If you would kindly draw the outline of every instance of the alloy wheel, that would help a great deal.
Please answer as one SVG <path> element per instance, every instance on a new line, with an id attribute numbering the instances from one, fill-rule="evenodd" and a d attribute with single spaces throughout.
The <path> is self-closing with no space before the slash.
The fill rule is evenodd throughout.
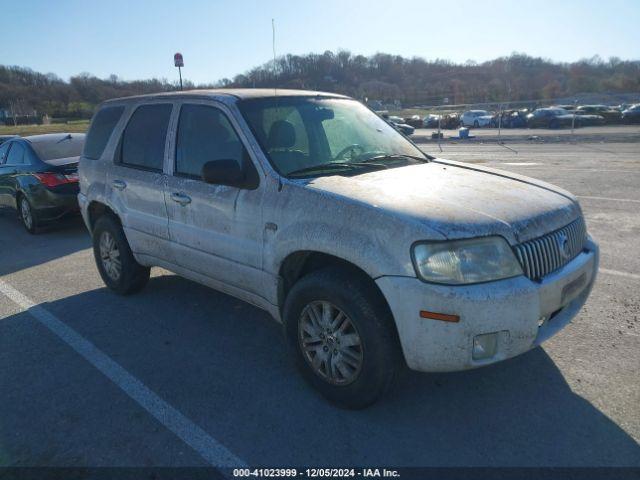
<path id="1" fill-rule="evenodd" d="M 114 281 L 118 281 L 122 272 L 122 267 L 120 257 L 120 252 L 117 244 L 111 233 L 107 231 L 101 232 L 99 247 L 102 264 L 108 276 Z"/>
<path id="2" fill-rule="evenodd" d="M 298 321 L 299 344 L 305 359 L 315 373 L 329 383 L 342 386 L 347 385 L 356 380 L 362 368 L 363 360 L 363 348 L 360 336 L 355 326 L 349 317 L 340 309 L 328 301 L 312 301 L 302 311 Z"/>
<path id="3" fill-rule="evenodd" d="M 33 228 L 33 217 L 30 205 L 26 198 L 22 198 L 20 204 L 20 209 L 21 217 L 27 229 L 30 230 Z"/>

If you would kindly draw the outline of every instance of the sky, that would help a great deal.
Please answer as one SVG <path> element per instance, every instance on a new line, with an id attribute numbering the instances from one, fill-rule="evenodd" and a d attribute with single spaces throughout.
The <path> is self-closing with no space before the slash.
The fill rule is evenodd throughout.
<path id="1" fill-rule="evenodd" d="M 125 80 L 155 78 L 177 79 L 177 72 L 173 65 L 173 53 L 180 51 L 184 57 L 183 77 L 197 83 L 209 83 L 244 72 L 273 58 L 271 19 L 275 19 L 277 54 L 348 50 L 355 54 L 369 55 L 380 52 L 433 59 L 438 58 L 461 62 L 471 59 L 479 62 L 516 52 L 562 61 L 571 61 L 597 56 L 640 60 L 640 0 L 485 0 L 481 1 L 377 0 L 232 0 L 102 0 L 0 0 L 3 30 L 0 46 L 0 64 L 25 66 L 44 73 L 52 72 L 65 79 L 85 71 L 102 78 L 114 74 Z"/>

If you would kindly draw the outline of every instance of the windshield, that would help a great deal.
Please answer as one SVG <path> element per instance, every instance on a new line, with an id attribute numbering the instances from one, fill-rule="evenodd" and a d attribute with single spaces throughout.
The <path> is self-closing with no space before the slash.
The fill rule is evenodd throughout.
<path id="1" fill-rule="evenodd" d="M 46 161 L 63 158 L 80 156 L 83 149 L 85 134 L 70 134 L 66 136 L 31 142 L 31 145 L 41 160 Z"/>
<path id="2" fill-rule="evenodd" d="M 390 163 L 384 167 L 405 165 L 428 159 L 423 153 L 385 121 L 356 100 L 316 97 L 271 97 L 241 101 L 238 106 L 269 160 L 279 173 L 286 176 L 305 169 L 306 176 L 314 176 L 313 167 L 331 167 L 333 175 L 340 166 L 352 173 L 357 168 L 368 168 L 366 161 Z M 319 168 L 317 174 L 325 173 Z"/>

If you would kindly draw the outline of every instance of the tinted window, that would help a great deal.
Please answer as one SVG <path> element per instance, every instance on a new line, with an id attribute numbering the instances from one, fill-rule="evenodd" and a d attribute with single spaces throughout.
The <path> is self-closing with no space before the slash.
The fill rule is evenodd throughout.
<path id="1" fill-rule="evenodd" d="M 7 156 L 8 151 L 10 144 L 6 143 L 0 146 L 0 165 L 4 164 Z"/>
<path id="2" fill-rule="evenodd" d="M 102 154 L 114 129 L 124 110 L 123 106 L 115 106 L 111 107 L 106 107 L 102 109 L 96 114 L 91 123 L 91 126 L 86 139 L 86 143 L 84 149 L 84 157 L 92 159 L 98 159 Z"/>
<path id="3" fill-rule="evenodd" d="M 76 157 L 80 155 L 84 146 L 85 134 L 75 133 L 64 136 L 56 136 L 48 137 L 44 140 L 33 141 L 31 145 L 40 159 L 44 161 L 52 160 L 61 158 Z"/>
<path id="4" fill-rule="evenodd" d="M 155 104 L 138 107 L 131 117 L 122 137 L 121 158 L 121 163 L 146 169 L 162 171 L 163 160 L 166 136 L 172 105 L 168 104 Z"/>
<path id="5" fill-rule="evenodd" d="M 6 162 L 7 165 L 19 165 L 23 164 L 24 154 L 25 149 L 21 144 L 14 142 L 11 146 Z"/>
<path id="6" fill-rule="evenodd" d="M 243 145 L 226 116 L 218 108 L 202 105 L 184 105 L 181 109 L 177 137 L 175 170 L 177 174 L 200 177 L 203 165 L 210 161 L 225 159 L 234 159 L 241 165 L 243 153 Z"/>

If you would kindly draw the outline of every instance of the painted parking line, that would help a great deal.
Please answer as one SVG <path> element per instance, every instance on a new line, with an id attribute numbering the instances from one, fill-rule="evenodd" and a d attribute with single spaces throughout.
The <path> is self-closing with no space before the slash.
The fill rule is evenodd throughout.
<path id="1" fill-rule="evenodd" d="M 636 274 L 628 272 L 621 271 L 601 268 L 598 269 L 599 273 L 602 273 L 615 276 L 619 276 L 633 279 L 640 280 L 640 274 Z"/>
<path id="2" fill-rule="evenodd" d="M 85 338 L 44 308 L 37 305 L 30 299 L 5 281 L 0 280 L 0 292 L 29 314 L 58 337 L 114 383 L 124 392 L 168 429 L 199 454 L 209 464 L 216 467 L 243 467 L 247 464 L 231 452 L 223 445 L 169 404 L 154 393 L 139 380 Z"/>
<path id="3" fill-rule="evenodd" d="M 609 197 L 588 196 L 578 195 L 578 198 L 581 198 L 597 200 L 610 201 L 621 202 L 640 203 L 640 200 L 632 199 L 613 198 Z"/>

